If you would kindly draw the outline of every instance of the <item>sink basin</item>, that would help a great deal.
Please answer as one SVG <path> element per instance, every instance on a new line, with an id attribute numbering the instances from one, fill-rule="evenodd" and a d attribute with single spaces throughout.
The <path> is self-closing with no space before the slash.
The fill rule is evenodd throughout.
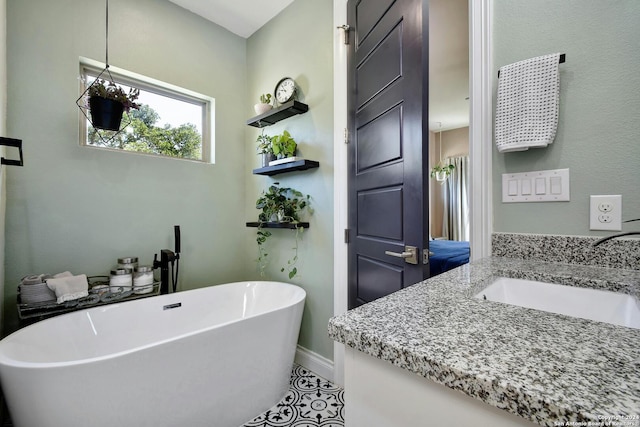
<path id="1" fill-rule="evenodd" d="M 640 305 L 637 299 L 632 296 L 615 292 L 561 285 L 528 280 L 501 277 L 497 279 L 475 296 L 476 298 L 483 299 L 560 314 L 623 326 L 640 329 Z"/>

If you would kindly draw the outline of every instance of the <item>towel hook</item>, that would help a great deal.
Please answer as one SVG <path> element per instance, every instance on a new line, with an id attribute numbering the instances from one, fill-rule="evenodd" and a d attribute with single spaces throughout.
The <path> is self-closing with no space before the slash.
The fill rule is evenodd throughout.
<path id="1" fill-rule="evenodd" d="M 20 160 L 9 160 L 2 157 L 0 159 L 0 164 L 18 166 L 24 166 L 22 147 L 22 140 L 4 137 L 0 137 L 0 146 L 6 146 L 18 148 Z"/>

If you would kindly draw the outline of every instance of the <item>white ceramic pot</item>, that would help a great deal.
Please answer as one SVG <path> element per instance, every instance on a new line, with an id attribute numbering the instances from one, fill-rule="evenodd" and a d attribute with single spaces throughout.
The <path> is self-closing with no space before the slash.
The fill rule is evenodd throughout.
<path id="1" fill-rule="evenodd" d="M 254 105 L 254 109 L 256 113 L 256 114 L 260 115 L 263 114 L 272 109 L 272 105 L 270 104 L 259 103 Z"/>

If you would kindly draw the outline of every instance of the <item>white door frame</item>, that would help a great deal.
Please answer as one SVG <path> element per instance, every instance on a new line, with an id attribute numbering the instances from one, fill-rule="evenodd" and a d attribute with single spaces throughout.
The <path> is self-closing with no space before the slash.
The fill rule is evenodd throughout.
<path id="1" fill-rule="evenodd" d="M 490 238 L 492 230 L 492 185 L 491 181 L 492 129 L 492 50 L 491 34 L 492 0 L 469 0 L 470 94 L 470 211 L 471 233 L 471 260 L 489 256 L 491 249 Z M 344 132 L 347 127 L 347 47 L 344 43 L 343 34 L 337 27 L 346 24 L 347 16 L 347 0 L 333 0 L 334 18 L 334 114 L 334 316 L 346 312 L 348 305 L 348 246 L 344 240 L 344 231 L 348 225 L 347 194 L 347 149 Z M 345 353 L 343 344 L 334 343 L 334 383 L 344 386 L 344 361 Z"/>

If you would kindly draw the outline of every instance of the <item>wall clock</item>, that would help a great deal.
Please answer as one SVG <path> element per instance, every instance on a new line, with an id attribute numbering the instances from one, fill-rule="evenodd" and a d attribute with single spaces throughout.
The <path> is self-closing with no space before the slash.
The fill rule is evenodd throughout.
<path id="1" fill-rule="evenodd" d="M 297 93 L 295 82 L 292 78 L 286 77 L 278 82 L 275 88 L 274 95 L 279 104 L 283 104 L 293 99 Z"/>

